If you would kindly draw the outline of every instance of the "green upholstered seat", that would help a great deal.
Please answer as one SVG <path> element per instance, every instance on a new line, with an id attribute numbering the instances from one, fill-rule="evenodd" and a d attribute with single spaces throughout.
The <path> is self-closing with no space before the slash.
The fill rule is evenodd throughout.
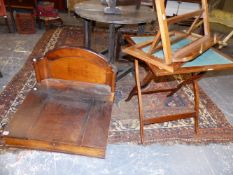
<path id="1" fill-rule="evenodd" d="M 215 51 L 215 50 L 211 48 L 196 58 L 191 61 L 187 62 L 182 65 L 182 67 L 190 67 L 203 66 L 224 64 L 228 64 L 233 63 L 233 62 L 225 57 L 221 54 Z M 184 39 L 180 41 L 173 44 L 172 45 L 172 51 L 174 52 L 179 49 L 192 42 L 191 41 L 190 39 Z M 153 40 L 154 37 L 152 36 L 147 36 L 143 37 L 139 36 L 141 37 L 131 37 L 131 39 L 136 43 L 134 44 L 138 44 L 146 41 Z M 164 57 L 163 50 L 162 50 L 155 52 L 153 55 L 159 58 L 163 59 Z M 143 52 L 148 52 L 150 48 L 150 46 L 149 46 L 142 48 Z M 170 38 L 172 39 L 176 38 L 174 37 Z"/>

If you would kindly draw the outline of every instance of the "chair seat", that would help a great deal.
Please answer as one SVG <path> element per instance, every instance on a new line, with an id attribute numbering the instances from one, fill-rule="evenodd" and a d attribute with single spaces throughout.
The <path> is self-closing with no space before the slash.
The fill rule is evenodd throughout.
<path id="1" fill-rule="evenodd" d="M 56 26 L 62 27 L 61 26 L 63 25 L 63 21 L 60 16 L 52 17 L 45 17 L 41 16 L 40 18 L 39 16 L 40 22 L 43 21 L 45 25 L 46 30 L 50 28 L 50 26 L 53 26 L 51 25 Z"/>
<path id="2" fill-rule="evenodd" d="M 173 72 L 167 74 L 171 74 L 179 73 L 183 72 L 186 73 L 193 72 L 208 71 L 220 69 L 228 68 L 229 66 L 233 68 L 233 61 L 231 57 L 222 53 L 217 50 L 213 48 L 210 48 L 202 54 L 196 58 L 190 61 L 186 62 L 180 67 L 176 70 Z M 144 42 L 153 40 L 155 36 L 133 36 L 129 38 L 131 41 L 137 45 Z M 189 44 L 192 41 L 188 38 L 185 38 L 180 41 L 175 43 L 171 45 L 172 51 L 175 51 Z M 164 57 L 164 56 L 163 52 L 164 51 L 160 50 L 152 54 L 157 58 L 161 58 L 162 61 Z M 148 53 L 149 49 L 152 46 L 150 45 L 139 49 L 145 53 Z M 163 72 L 167 72 L 168 71 L 162 69 L 161 71 Z"/>

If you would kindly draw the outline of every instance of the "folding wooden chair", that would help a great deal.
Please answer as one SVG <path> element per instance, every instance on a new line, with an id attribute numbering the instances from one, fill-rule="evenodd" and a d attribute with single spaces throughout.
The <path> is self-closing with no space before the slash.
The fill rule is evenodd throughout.
<path id="1" fill-rule="evenodd" d="M 197 81 L 206 71 L 219 70 L 233 68 L 233 59 L 210 47 L 214 44 L 216 39 L 211 38 L 209 29 L 207 11 L 207 0 L 202 0 L 202 9 L 197 11 L 167 19 L 166 16 L 164 6 L 164 0 L 155 0 L 160 31 L 154 36 L 127 36 L 126 39 L 130 42 L 131 46 L 124 49 L 124 52 L 129 54 L 135 57 L 135 71 L 136 85 L 131 91 L 127 100 L 130 100 L 132 96 L 136 94 L 138 95 L 141 143 L 144 143 L 144 131 L 143 127 L 148 124 L 165 122 L 175 120 L 189 118 L 194 118 L 195 124 L 195 132 L 198 133 L 199 105 L 199 90 Z M 168 96 L 172 95 L 179 90 L 182 86 L 191 83 L 193 84 L 194 96 L 194 108 L 193 112 L 162 116 L 158 117 L 152 117 L 148 118 L 144 116 L 142 94 L 165 92 L 169 92 Z M 149 90 L 141 90 L 144 88 L 153 80 L 161 76 L 169 76 L 178 75 L 181 74 L 191 74 L 192 76 L 186 79 L 174 88 L 169 89 Z M 195 16 L 197 16 L 190 28 L 184 32 L 173 31 L 171 32 L 168 31 L 168 24 L 173 24 L 181 20 L 189 18 Z M 202 36 L 192 33 L 199 18 L 203 16 L 204 26 L 204 36 Z M 143 61 L 149 67 L 149 71 L 142 81 L 140 83 L 140 78 L 138 60 Z"/>

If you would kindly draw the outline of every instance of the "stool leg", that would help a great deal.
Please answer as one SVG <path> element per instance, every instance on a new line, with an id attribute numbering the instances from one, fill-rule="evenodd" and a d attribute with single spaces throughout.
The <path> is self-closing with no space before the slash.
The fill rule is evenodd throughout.
<path id="1" fill-rule="evenodd" d="M 143 145 L 144 141 L 144 115 L 142 101 L 141 87 L 140 83 L 139 72 L 138 60 L 135 59 L 134 64 L 135 62 L 135 76 L 137 89 L 138 95 L 138 105 L 139 111 L 140 127 L 140 132 L 141 142 Z"/>
<path id="2" fill-rule="evenodd" d="M 6 25 L 7 25 L 9 33 L 11 33 L 10 25 L 9 24 L 7 16 L 4 16 Z"/>
<path id="3" fill-rule="evenodd" d="M 38 18 L 37 21 L 39 29 L 42 29 L 42 21 L 43 23 L 42 19 Z"/>
<path id="4" fill-rule="evenodd" d="M 50 22 L 46 20 L 45 21 L 45 29 L 48 30 L 49 30 L 50 26 Z"/>
<path id="5" fill-rule="evenodd" d="M 195 133 L 198 134 L 199 117 L 199 100 L 200 102 L 199 91 L 198 80 L 194 80 L 193 82 L 194 96 L 194 104 L 195 116 L 194 121 L 195 119 Z"/>
<path id="6" fill-rule="evenodd" d="M 63 21 L 60 17 L 58 20 L 60 22 L 60 26 L 63 26 Z"/>

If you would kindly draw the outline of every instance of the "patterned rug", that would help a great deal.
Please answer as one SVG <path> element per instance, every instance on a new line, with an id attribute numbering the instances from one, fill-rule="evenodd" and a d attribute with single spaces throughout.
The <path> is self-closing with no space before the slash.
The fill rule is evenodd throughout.
<path id="1" fill-rule="evenodd" d="M 200 91 L 201 98 L 200 105 L 200 133 L 197 135 L 194 134 L 194 123 L 193 119 L 188 119 L 158 124 L 149 125 L 145 127 L 145 143 L 167 143 L 172 144 L 177 143 L 196 144 L 219 143 L 233 142 L 233 128 L 227 121 L 223 114 L 201 89 Z M 65 27 L 47 31 L 38 42 L 21 71 L 17 74 L 15 76 L 0 95 L 0 134 L 12 116 L 23 101 L 27 94 L 33 87 L 35 84 L 35 76 L 32 65 L 32 59 L 40 56 L 49 50 L 63 45 L 74 46 L 83 46 L 83 31 L 76 27 L 67 26 Z M 140 139 L 139 134 L 139 124 L 137 98 L 135 95 L 129 103 L 124 101 L 135 83 L 133 75 L 129 74 L 125 77 L 116 83 L 115 101 L 113 106 L 112 119 L 109 134 L 109 143 L 118 143 L 122 142 L 139 143 Z M 166 93 L 147 95 L 143 96 L 144 109 L 147 116 L 152 116 L 179 113 L 186 111 L 187 112 L 193 110 L 193 98 L 192 87 L 186 86 L 169 98 L 166 97 Z M 99 30 L 94 30 L 92 41 L 93 50 L 99 51 L 104 49 L 108 42 L 107 35 L 105 30 L 97 29 Z M 169 88 L 177 84 L 183 77 L 173 77 L 170 82 L 166 82 L 161 79 L 159 83 L 154 83 L 149 86 L 157 88 L 165 87 Z M 145 70 L 141 67 L 141 78 L 145 74 Z"/>

